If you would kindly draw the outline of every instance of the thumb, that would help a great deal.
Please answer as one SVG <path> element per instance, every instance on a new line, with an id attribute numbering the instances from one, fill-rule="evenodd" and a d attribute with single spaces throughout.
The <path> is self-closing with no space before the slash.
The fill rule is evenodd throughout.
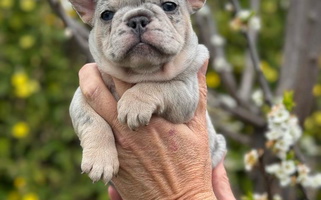
<path id="1" fill-rule="evenodd" d="M 111 200 L 122 200 L 121 196 L 120 195 L 116 189 L 112 186 L 110 185 L 108 188 L 108 193 L 110 197 Z"/>
<path id="2" fill-rule="evenodd" d="M 218 200 L 235 200 L 235 198 L 232 192 L 228 177 L 223 163 L 224 162 L 224 158 L 212 171 L 212 184 L 214 193 Z"/>

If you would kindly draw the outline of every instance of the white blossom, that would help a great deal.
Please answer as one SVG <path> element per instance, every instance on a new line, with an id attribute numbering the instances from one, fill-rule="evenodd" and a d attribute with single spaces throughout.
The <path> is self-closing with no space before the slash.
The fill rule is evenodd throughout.
<path id="1" fill-rule="evenodd" d="M 268 198 L 267 193 L 259 194 L 255 193 L 253 196 L 253 199 L 256 200 L 268 200 Z"/>
<path id="2" fill-rule="evenodd" d="M 253 18 L 252 16 L 248 23 L 248 25 L 251 30 L 258 31 L 261 29 L 261 21 L 259 17 L 255 16 Z"/>
<path id="3" fill-rule="evenodd" d="M 237 13 L 237 17 L 243 21 L 244 21 L 248 20 L 251 15 L 251 12 L 248 10 L 242 10 Z"/>
<path id="4" fill-rule="evenodd" d="M 252 150 L 246 154 L 245 153 L 244 160 L 245 168 L 247 171 L 251 171 L 252 169 L 256 164 L 258 162 L 259 154 L 257 150 L 254 149 Z"/>
<path id="5" fill-rule="evenodd" d="M 282 200 L 282 197 L 280 195 L 276 194 L 273 196 L 273 200 Z"/>
<path id="6" fill-rule="evenodd" d="M 281 151 L 286 152 L 290 150 L 291 145 L 293 145 L 292 141 L 287 139 L 279 139 L 281 140 L 277 140 L 273 147 L 273 148 L 275 151 L 276 152 Z"/>
<path id="7" fill-rule="evenodd" d="M 280 185 L 283 187 L 290 185 L 291 181 L 291 177 L 287 176 L 282 176 L 284 177 L 280 177 L 279 181 L 280 179 Z"/>
<path id="8" fill-rule="evenodd" d="M 225 105 L 230 108 L 235 108 L 237 106 L 237 102 L 232 98 L 230 97 L 232 96 L 221 94 L 223 95 L 219 95 L 218 100 L 219 98 L 219 101 L 223 103 Z"/>
<path id="9" fill-rule="evenodd" d="M 292 183 L 292 177 L 296 171 L 296 166 L 293 160 L 288 160 L 290 161 L 283 161 L 280 163 L 278 163 L 267 166 L 266 167 L 265 169 L 267 173 L 274 175 L 279 179 L 281 187 L 282 186 L 286 186 Z"/>
<path id="10" fill-rule="evenodd" d="M 211 38 L 211 43 L 215 46 L 223 46 L 225 43 L 225 39 L 219 35 L 218 34 L 214 34 Z"/>
<path id="11" fill-rule="evenodd" d="M 298 141 L 298 140 L 302 135 L 302 130 L 298 124 L 298 120 L 297 117 L 293 116 L 291 116 L 288 121 L 288 127 L 290 127 L 289 132 L 290 136 L 291 135 L 294 142 Z"/>
<path id="12" fill-rule="evenodd" d="M 275 140 L 279 139 L 282 135 L 282 132 L 280 131 L 275 130 L 272 130 L 268 131 L 265 135 L 267 139 L 271 141 L 271 140 Z"/>
<path id="13" fill-rule="evenodd" d="M 72 11 L 73 9 L 72 4 L 67 0 L 61 0 L 62 8 L 63 6 L 64 10 L 68 11 Z"/>
<path id="14" fill-rule="evenodd" d="M 291 148 L 298 140 L 302 135 L 302 131 L 298 123 L 298 119 L 290 114 L 283 104 L 278 104 L 273 106 L 271 111 L 268 115 L 268 131 L 264 134 L 268 141 L 274 141 L 270 147 L 274 152 L 281 160 L 285 160 L 288 152 Z"/>
<path id="15" fill-rule="evenodd" d="M 229 26 L 230 26 L 232 30 L 237 31 L 242 30 L 240 29 L 244 30 L 245 28 L 241 20 L 239 20 L 241 19 L 237 17 L 235 18 L 234 19 L 230 21 Z"/>
<path id="16" fill-rule="evenodd" d="M 228 70 L 229 70 L 230 67 L 228 63 L 224 57 L 216 57 L 214 62 L 214 66 L 217 71 Z"/>
<path id="17" fill-rule="evenodd" d="M 320 188 L 321 186 L 321 174 L 319 174 L 312 176 L 312 175 L 304 177 L 298 182 L 301 184 L 303 185 L 301 186 L 312 188 Z"/>
<path id="18" fill-rule="evenodd" d="M 230 11 L 230 12 L 234 10 L 234 6 L 230 3 L 226 3 L 225 5 L 225 9 L 226 11 Z"/>
<path id="19" fill-rule="evenodd" d="M 264 102 L 263 94 L 262 90 L 255 90 L 252 95 L 252 99 L 257 106 L 262 106 Z"/>
<path id="20" fill-rule="evenodd" d="M 260 194 L 256 193 L 253 194 L 253 199 L 256 200 L 268 200 L 268 196 L 267 193 Z M 281 196 L 277 194 L 273 195 L 273 200 L 282 200 Z"/>
<path id="21" fill-rule="evenodd" d="M 310 171 L 311 171 L 309 167 L 304 164 L 299 164 L 297 167 L 298 174 L 301 175 L 306 175 L 310 173 Z"/>
<path id="22" fill-rule="evenodd" d="M 198 15 L 199 14 L 203 16 L 209 15 L 211 12 L 209 7 L 205 5 L 206 6 L 204 6 L 198 11 Z"/>
<path id="23" fill-rule="evenodd" d="M 64 34 L 66 38 L 71 38 L 73 35 L 73 33 L 71 29 L 67 27 L 66 29 L 65 27 Z"/>
<path id="24" fill-rule="evenodd" d="M 301 164 L 297 166 L 297 170 L 298 176 L 296 180 L 297 183 L 301 184 L 305 187 L 316 188 L 320 188 L 321 186 L 321 175 L 320 173 L 315 175 L 309 175 L 310 171 L 311 171 L 309 167 L 303 164 Z"/>
<path id="25" fill-rule="evenodd" d="M 312 180 L 313 183 L 312 187 L 315 188 L 320 188 L 321 186 L 321 174 L 319 174 L 321 173 L 317 174 L 313 176 L 313 182 Z"/>
<path id="26" fill-rule="evenodd" d="M 289 161 L 284 161 L 281 163 L 281 167 L 283 170 L 287 175 L 291 175 L 295 173 L 296 171 L 296 166 L 294 161 L 292 160 L 287 160 Z"/>
<path id="27" fill-rule="evenodd" d="M 279 170 L 280 170 L 281 167 L 280 164 L 273 164 L 269 165 L 265 167 L 265 171 L 270 174 L 274 174 Z"/>
<path id="28" fill-rule="evenodd" d="M 287 152 L 285 151 L 277 151 L 276 154 L 276 156 L 282 160 L 285 160 L 287 155 Z"/>
<path id="29" fill-rule="evenodd" d="M 290 115 L 289 111 L 287 110 L 286 109 L 283 104 L 280 104 L 273 106 L 271 111 L 268 116 L 268 119 L 273 123 L 280 123 L 284 122 L 289 119 Z"/>

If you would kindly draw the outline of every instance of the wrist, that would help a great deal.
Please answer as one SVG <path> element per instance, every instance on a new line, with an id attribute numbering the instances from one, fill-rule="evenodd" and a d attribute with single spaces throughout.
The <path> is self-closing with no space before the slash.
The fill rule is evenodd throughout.
<path id="1" fill-rule="evenodd" d="M 217 198 L 215 196 L 213 191 L 207 191 L 209 192 L 205 192 L 195 193 L 191 195 L 185 195 L 176 199 L 180 200 L 190 199 L 197 200 L 217 200 Z"/>
<path id="2" fill-rule="evenodd" d="M 194 200 L 217 200 L 213 191 L 212 187 L 207 187 L 205 186 L 201 187 L 198 185 L 197 187 L 196 184 L 192 184 L 192 185 L 185 187 L 184 188 L 184 189 L 179 192 L 174 193 L 174 194 L 169 197 L 164 198 L 164 199 L 179 200 L 191 199 Z"/>

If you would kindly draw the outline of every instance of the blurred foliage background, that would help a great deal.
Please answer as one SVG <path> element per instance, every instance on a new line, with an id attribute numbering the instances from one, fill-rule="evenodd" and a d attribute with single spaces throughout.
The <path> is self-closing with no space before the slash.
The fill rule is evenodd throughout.
<path id="1" fill-rule="evenodd" d="M 72 96 L 78 85 L 77 73 L 80 68 L 87 60 L 62 22 L 52 11 L 47 1 L 35 0 L 0 0 L 0 7 L 0 172 L 0 199 L 15 200 L 35 200 L 46 199 L 65 200 L 108 199 L 106 186 L 101 182 L 92 184 L 87 175 L 82 175 L 80 170 L 81 150 L 78 139 L 74 133 L 69 117 L 68 109 Z M 275 86 L 279 77 L 284 39 L 284 26 L 287 7 L 287 1 L 271 0 L 262 0 L 260 11 L 262 26 L 258 43 L 263 70 L 271 86 Z M 226 51 L 228 59 L 234 67 L 235 76 L 239 76 L 244 68 L 244 51 L 246 44 L 243 37 L 228 26 L 231 16 L 224 9 L 224 2 L 212 1 L 208 4 L 214 9 L 220 33 L 227 39 Z M 234 141 L 229 141 L 230 147 L 226 163 L 234 190 L 237 195 L 246 194 L 255 187 L 255 180 L 250 179 L 244 170 L 243 155 L 249 148 L 241 145 Z M 302 140 L 303 151 L 309 156 L 320 159 L 321 129 L 321 84 L 316 84 L 313 91 L 318 100 L 315 105 L 314 111 L 307 119 L 304 124 L 305 134 Z M 213 70 L 208 73 L 208 87 L 225 92 L 221 85 L 220 77 Z M 245 134 L 251 134 L 251 128 L 239 122 L 234 122 L 235 129 Z M 320 170 L 321 164 L 316 162 L 312 168 Z M 244 7 L 248 7 L 247 1 L 241 1 Z M 74 12 L 70 14 L 77 17 Z"/>

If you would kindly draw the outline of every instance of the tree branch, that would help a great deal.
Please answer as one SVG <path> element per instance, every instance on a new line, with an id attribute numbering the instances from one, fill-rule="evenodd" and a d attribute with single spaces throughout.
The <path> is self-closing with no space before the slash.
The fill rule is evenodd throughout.
<path id="1" fill-rule="evenodd" d="M 314 99 L 312 92 L 313 87 L 317 82 L 320 69 L 321 39 L 321 0 L 315 0 L 304 1 L 296 0 L 292 0 L 290 6 L 287 18 L 286 33 L 286 38 L 284 48 L 284 62 L 281 71 L 280 79 L 277 91 L 277 95 L 282 95 L 284 91 L 290 90 L 294 90 L 294 98 L 296 103 L 295 112 L 300 120 L 301 125 L 302 125 L 307 116 L 311 113 L 313 107 Z"/>
<path id="2" fill-rule="evenodd" d="M 221 101 L 217 94 L 216 95 L 214 91 L 208 91 L 208 97 L 209 101 L 210 106 L 214 106 L 222 108 L 224 110 L 230 114 L 234 117 L 240 120 L 245 123 L 247 123 L 255 127 L 261 128 L 266 126 L 266 120 L 248 110 L 243 108 L 236 105 L 235 106 L 231 106 L 225 101 Z"/>
<path id="3" fill-rule="evenodd" d="M 246 66 L 244 71 L 243 72 L 240 87 L 239 92 L 240 96 L 243 100 L 244 101 L 248 101 L 252 91 L 254 82 L 254 76 L 255 74 L 252 60 L 251 59 L 249 51 L 247 51 L 246 54 Z M 260 1 L 258 0 L 251 0 L 251 9 L 257 13 L 259 9 L 260 3 Z M 249 31 L 249 35 L 256 44 L 257 38 L 258 32 L 259 31 L 250 29 Z"/>
<path id="4" fill-rule="evenodd" d="M 257 49 L 255 43 L 255 42 L 251 36 L 249 30 L 243 32 L 243 33 L 247 41 L 249 50 L 250 56 L 252 60 L 254 69 L 255 69 L 258 79 L 258 81 L 261 87 L 264 94 L 264 98 L 266 103 L 271 106 L 272 104 L 272 93 L 267 81 L 264 76 L 262 71 L 260 67 L 260 61 Z M 242 8 L 240 5 L 238 0 L 230 0 L 234 7 L 235 13 L 236 14 L 242 10 Z"/>
<path id="5" fill-rule="evenodd" d="M 48 0 L 48 2 L 52 9 L 61 20 L 62 20 L 66 27 L 67 27 L 72 31 L 72 35 L 75 39 L 77 43 L 80 47 L 86 56 L 88 60 L 88 62 L 92 62 L 93 60 L 92 56 L 89 50 L 88 40 L 89 34 L 89 30 L 79 23 L 67 15 L 60 2 L 61 1 L 55 0 Z"/>
<path id="6" fill-rule="evenodd" d="M 199 13 L 195 14 L 196 23 L 199 28 L 200 32 L 200 37 L 204 43 L 209 49 L 213 69 L 218 72 L 221 78 L 223 85 L 227 91 L 236 101 L 240 105 L 246 107 L 250 107 L 247 103 L 241 99 L 238 93 L 235 78 L 232 72 L 231 66 L 228 62 L 225 55 L 224 43 L 224 39 L 219 35 L 217 28 L 216 23 L 208 6 L 206 4 Z M 219 40 L 221 40 L 221 44 L 216 44 L 212 41 L 215 37 Z M 217 61 L 222 61 L 221 66 L 217 66 Z"/>

